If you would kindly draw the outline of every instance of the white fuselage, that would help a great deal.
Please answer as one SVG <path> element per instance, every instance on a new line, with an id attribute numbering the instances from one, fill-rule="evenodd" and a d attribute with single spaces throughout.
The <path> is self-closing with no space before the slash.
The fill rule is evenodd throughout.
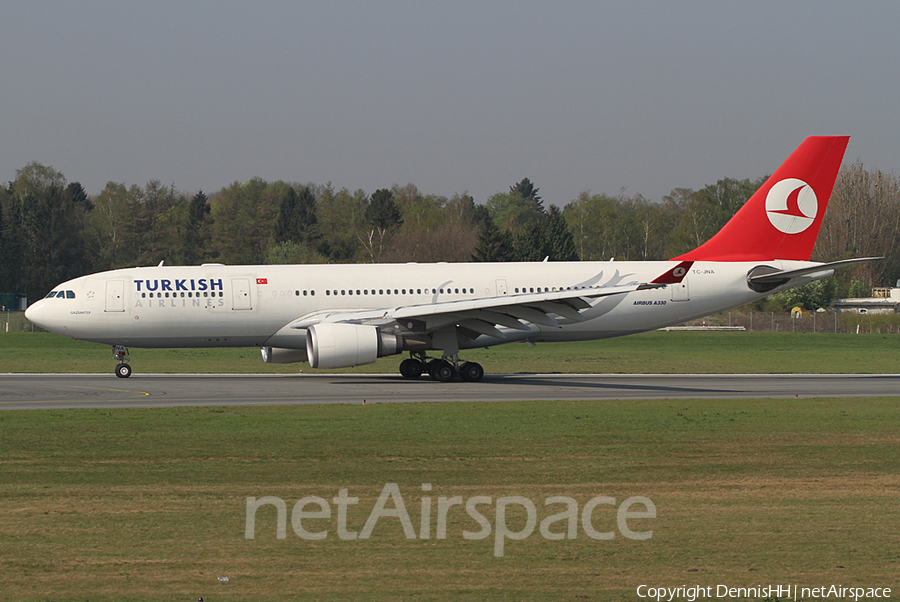
<path id="1" fill-rule="evenodd" d="M 672 267 L 671 261 L 649 262 L 564 262 L 514 263 L 226 266 L 215 264 L 188 267 L 168 266 L 122 269 L 85 276 L 59 285 L 54 291 L 71 291 L 72 295 L 41 299 L 29 309 L 29 317 L 50 331 L 76 339 L 100 343 L 137 347 L 273 347 L 304 350 L 307 336 L 300 319 L 306 316 L 421 305 L 464 299 L 481 299 L 579 287 L 603 287 L 648 282 Z M 758 265 L 769 265 L 778 269 L 795 269 L 817 264 L 797 261 L 746 262 L 695 262 L 681 284 L 590 300 L 591 308 L 583 310 L 584 322 L 558 318 L 558 326 L 528 324 L 527 331 L 502 328 L 504 339 L 483 335 L 463 347 L 480 347 L 518 340 L 545 341 L 572 341 L 613 337 L 660 328 L 732 308 L 766 296 L 748 288 L 747 272 Z"/>

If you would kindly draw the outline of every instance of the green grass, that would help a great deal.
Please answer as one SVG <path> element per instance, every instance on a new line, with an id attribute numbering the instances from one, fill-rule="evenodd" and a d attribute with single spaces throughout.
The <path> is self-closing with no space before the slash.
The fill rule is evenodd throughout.
<path id="1" fill-rule="evenodd" d="M 855 334 L 764 332 L 672 332 L 656 331 L 633 336 L 590 342 L 528 345 L 516 344 L 463 352 L 463 358 L 482 363 L 488 373 L 866 373 L 895 373 L 900 367 L 900 337 L 896 334 Z M 76 341 L 48 333 L 0 333 L 0 372 L 35 372 L 100 373 L 111 372 L 115 364 L 109 347 Z M 131 349 L 133 369 L 143 373 L 291 373 L 311 370 L 307 364 L 269 365 L 262 362 L 259 349 Z M 380 358 L 375 364 L 337 372 L 395 373 L 403 355 Z"/>
<path id="2" fill-rule="evenodd" d="M 0 598 L 7 600 L 300 600 L 634 600 L 637 585 L 727 584 L 733 586 L 768 584 L 896 586 L 900 556 L 899 399 L 630 401 L 554 402 L 42 411 L 0 412 Z M 335 520 L 307 519 L 304 527 L 330 530 L 325 541 L 301 540 L 288 523 L 286 540 L 276 539 L 273 507 L 258 511 L 255 540 L 244 538 L 246 497 L 279 496 L 290 509 L 303 495 L 332 499 L 342 487 L 360 499 L 349 511 L 348 528 L 359 532 L 385 483 L 397 483 L 418 533 L 422 496 L 471 496 L 523 496 L 536 502 L 539 520 L 549 515 L 542 502 L 550 495 L 571 496 L 581 505 L 594 496 L 647 496 L 657 505 L 657 518 L 631 521 L 635 530 L 654 530 L 648 541 L 588 539 L 579 524 L 576 540 L 547 541 L 536 533 L 522 541 L 507 541 L 503 558 L 493 557 L 493 539 L 465 540 L 462 530 L 478 531 L 478 525 L 457 507 L 451 513 L 446 540 L 428 539 L 406 540 L 397 519 L 382 518 L 369 540 L 342 541 L 334 533 Z M 616 529 L 614 513 L 602 505 L 594 514 L 597 530 Z M 510 528 L 522 528 L 524 514 L 510 514 Z M 422 493 L 421 483 L 432 483 L 431 493 Z"/>
<path id="3" fill-rule="evenodd" d="M 507 403 L 37 411 L 0 411 L 0 600 L 27 600 L 328 600 L 634 600 L 637 584 L 750 586 L 774 583 L 898 586 L 900 508 L 899 504 L 900 399 L 532 402 Z M 896 372 L 900 336 L 837 334 L 656 332 L 591 343 L 512 345 L 466 353 L 494 373 L 541 372 Z M 633 521 L 634 530 L 654 530 L 649 541 L 589 539 L 579 523 L 576 540 L 549 541 L 537 534 L 506 544 L 503 558 L 493 556 L 493 539 L 465 540 L 461 532 L 479 530 L 463 509 L 451 509 L 447 539 L 426 539 L 406 540 L 397 519 L 382 519 L 369 540 L 343 541 L 335 536 L 335 520 L 307 519 L 306 528 L 330 530 L 325 541 L 301 540 L 287 524 L 287 539 L 276 539 L 273 507 L 258 512 L 255 540 L 244 539 L 246 497 L 278 496 L 291 508 L 304 495 L 332 499 L 343 487 L 360 502 L 349 510 L 349 529 L 359 532 L 386 482 L 398 484 L 417 533 L 422 496 L 431 496 L 435 516 L 438 497 L 523 496 L 536 503 L 539 521 L 562 508 L 544 509 L 545 497 L 570 495 L 581 507 L 594 496 L 648 496 L 657 506 L 657 518 Z M 44 333 L 0 333 L 0 372 L 108 372 L 114 364 L 109 349 Z M 134 350 L 131 363 L 140 372 L 296 372 L 307 365 L 268 366 L 254 349 Z M 615 530 L 615 514 L 602 505 L 594 514 L 597 530 Z M 351 371 L 394 372 L 400 355 Z M 522 511 L 511 511 L 509 523 L 514 530 L 525 524 Z M 494 524 L 491 506 L 480 510 Z"/>

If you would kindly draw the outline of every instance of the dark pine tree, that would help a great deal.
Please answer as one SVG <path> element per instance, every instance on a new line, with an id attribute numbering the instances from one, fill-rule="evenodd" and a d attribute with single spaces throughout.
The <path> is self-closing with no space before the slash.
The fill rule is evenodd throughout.
<path id="1" fill-rule="evenodd" d="M 85 212 L 90 212 L 94 207 L 93 203 L 91 202 L 82 186 L 79 182 L 71 182 L 66 188 L 66 194 L 68 202 L 74 207 L 79 207 Z"/>
<path id="2" fill-rule="evenodd" d="M 510 188 L 510 192 L 519 194 L 524 199 L 532 201 L 535 205 L 537 210 L 542 214 L 546 212 L 542 204 L 542 199 L 538 194 L 539 190 L 528 178 L 524 178 L 519 182 Z"/>
<path id="3" fill-rule="evenodd" d="M 204 232 L 203 227 L 206 217 L 210 212 L 210 208 L 207 197 L 201 189 L 192 199 L 188 208 L 188 220 L 185 230 L 183 247 L 185 263 L 190 264 L 197 263 L 201 258 L 204 245 Z"/>
<path id="4" fill-rule="evenodd" d="M 309 245 L 315 245 L 320 237 L 318 225 L 317 210 L 317 203 L 314 192 L 307 186 L 300 188 L 297 194 L 297 203 L 294 214 L 295 230 L 298 236 L 296 242 Z"/>
<path id="5" fill-rule="evenodd" d="M 297 209 L 297 194 L 293 187 L 289 187 L 279 203 L 278 213 L 275 223 L 275 238 L 276 242 L 296 242 L 297 234 L 294 221 L 294 216 Z"/>
<path id="6" fill-rule="evenodd" d="M 61 282 L 83 275 L 89 271 L 88 253 L 83 238 L 83 230 L 86 208 L 82 202 L 73 202 L 67 190 L 58 184 L 52 184 L 46 188 L 25 196 L 22 204 L 25 250 L 23 257 L 22 287 L 29 298 L 38 298 Z"/>
<path id="7" fill-rule="evenodd" d="M 403 217 L 393 198 L 393 192 L 388 189 L 380 189 L 373 193 L 365 211 L 365 221 L 371 227 L 368 231 L 365 239 L 361 239 L 373 263 L 379 261 L 392 234 L 403 222 Z"/>
<path id="8" fill-rule="evenodd" d="M 301 187 L 299 191 L 290 187 L 279 204 L 279 211 L 275 224 L 275 240 L 280 243 L 285 242 L 314 245 L 319 237 L 315 195 L 309 187 Z"/>
<path id="9" fill-rule="evenodd" d="M 542 261 L 547 255 L 548 243 L 547 232 L 545 222 L 532 222 L 526 225 L 525 229 L 516 236 L 514 240 L 514 261 Z"/>
<path id="10" fill-rule="evenodd" d="M 23 257 L 25 250 L 22 209 L 22 203 L 17 197 L 10 195 L 7 212 L 6 231 L 0 262 L 2 262 L 5 274 L 5 284 L 3 292 L 23 292 L 22 283 L 22 275 Z"/>
<path id="11" fill-rule="evenodd" d="M 548 218 L 544 224 L 546 232 L 546 255 L 552 261 L 578 261 L 578 255 L 573 236 L 559 208 L 552 204 L 548 213 Z"/>
<path id="12" fill-rule="evenodd" d="M 380 189 L 371 195 L 371 199 L 366 208 L 366 221 L 375 228 L 382 231 L 386 231 L 396 226 L 400 226 L 403 221 L 401 213 L 394 201 L 392 191 L 388 189 Z"/>
<path id="13" fill-rule="evenodd" d="M 513 249 L 513 239 L 509 232 L 505 230 L 501 231 L 490 218 L 483 222 L 480 232 L 478 242 L 472 256 L 472 260 L 478 262 L 502 262 L 514 260 Z"/>
<path id="14" fill-rule="evenodd" d="M 0 202 L 0 291 L 6 292 L 6 291 L 10 290 L 7 283 L 8 276 L 7 275 L 6 254 L 6 246 L 4 240 L 4 227 L 3 204 Z"/>

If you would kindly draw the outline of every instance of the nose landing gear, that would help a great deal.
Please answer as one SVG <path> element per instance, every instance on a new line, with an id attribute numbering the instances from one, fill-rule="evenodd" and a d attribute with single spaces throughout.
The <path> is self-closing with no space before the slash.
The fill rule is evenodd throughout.
<path id="1" fill-rule="evenodd" d="M 116 376 L 120 378 L 128 378 L 132 373 L 132 369 L 128 363 L 130 359 L 127 357 L 128 351 L 123 345 L 116 345 L 113 347 L 114 353 L 114 359 L 118 360 L 119 364 L 116 366 L 115 371 Z"/>

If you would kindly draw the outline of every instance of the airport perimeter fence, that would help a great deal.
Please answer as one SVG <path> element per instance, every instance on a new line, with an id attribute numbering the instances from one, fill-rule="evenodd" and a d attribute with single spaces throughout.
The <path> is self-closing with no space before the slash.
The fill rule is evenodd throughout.
<path id="1" fill-rule="evenodd" d="M 900 334 L 900 314 L 872 314 L 868 315 L 848 313 L 842 314 L 829 309 L 823 312 L 803 312 L 799 317 L 787 311 L 764 312 L 734 310 L 730 312 L 724 312 L 686 323 L 682 326 L 703 329 L 741 329 L 749 331 L 793 333 L 841 333 L 860 334 L 865 333 Z"/>
<path id="2" fill-rule="evenodd" d="M 37 327 L 32 323 L 26 319 L 23 311 L 3 311 L 0 315 L 0 334 L 4 333 L 23 332 L 43 332 L 43 329 Z"/>

